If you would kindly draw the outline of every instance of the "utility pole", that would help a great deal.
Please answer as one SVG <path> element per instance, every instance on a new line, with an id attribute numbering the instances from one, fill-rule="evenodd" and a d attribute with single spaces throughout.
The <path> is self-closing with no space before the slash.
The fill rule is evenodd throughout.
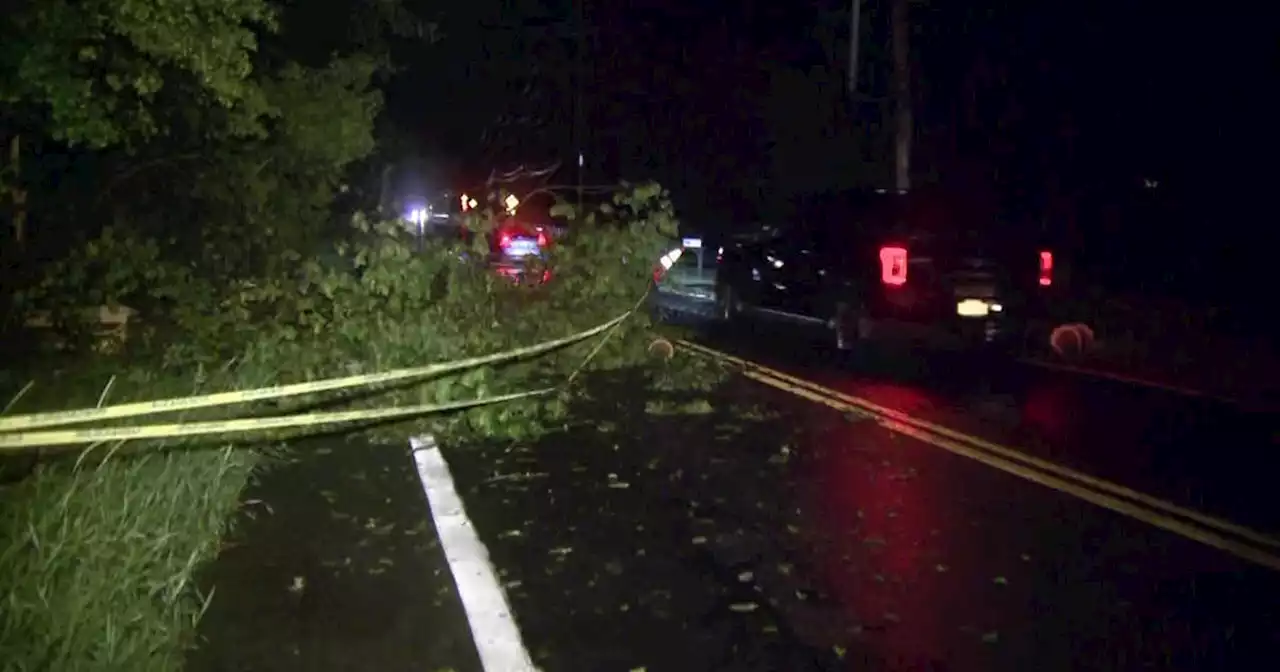
<path id="1" fill-rule="evenodd" d="M 862 0 L 852 0 L 850 27 L 849 79 L 849 95 L 856 100 L 858 83 L 860 46 L 860 35 Z"/>
<path id="2" fill-rule="evenodd" d="M 910 164 L 912 145 L 913 118 L 911 104 L 908 0 L 891 0 L 891 46 L 893 65 L 894 154 L 895 190 L 905 193 L 910 187 Z"/>
<path id="3" fill-rule="evenodd" d="M 576 16 L 576 64 L 574 82 L 574 134 L 577 170 L 577 217 L 583 217 L 585 145 L 584 83 L 586 71 L 585 5 L 586 0 L 575 0 Z"/>

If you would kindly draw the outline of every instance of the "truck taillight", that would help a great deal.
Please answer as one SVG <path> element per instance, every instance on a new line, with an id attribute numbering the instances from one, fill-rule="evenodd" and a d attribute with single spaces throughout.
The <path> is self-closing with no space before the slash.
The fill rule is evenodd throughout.
<path id="1" fill-rule="evenodd" d="M 1054 263 L 1052 251 L 1039 251 L 1039 285 L 1046 287 L 1052 285 Z"/>
<path id="2" fill-rule="evenodd" d="M 886 246 L 881 248 L 879 254 L 882 271 L 881 277 L 883 284 L 894 286 L 901 286 L 907 283 L 907 270 L 908 254 L 905 247 L 897 246 Z"/>

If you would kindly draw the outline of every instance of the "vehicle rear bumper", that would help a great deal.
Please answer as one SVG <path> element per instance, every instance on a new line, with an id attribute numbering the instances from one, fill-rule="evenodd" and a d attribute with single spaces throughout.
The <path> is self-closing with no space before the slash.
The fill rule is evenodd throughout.
<path id="1" fill-rule="evenodd" d="M 507 278 L 515 282 L 541 284 L 550 281 L 552 274 L 549 268 L 543 267 L 531 267 L 523 263 L 497 262 L 491 262 L 490 267 L 493 272 L 502 277 Z"/>

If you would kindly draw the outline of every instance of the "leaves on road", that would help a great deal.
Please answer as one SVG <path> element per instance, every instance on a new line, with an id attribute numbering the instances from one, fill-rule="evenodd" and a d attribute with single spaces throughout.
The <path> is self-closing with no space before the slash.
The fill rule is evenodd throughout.
<path id="1" fill-rule="evenodd" d="M 714 410 L 710 403 L 704 399 L 680 403 L 661 400 L 647 401 L 645 408 L 645 412 L 650 415 L 704 415 L 712 413 Z"/>

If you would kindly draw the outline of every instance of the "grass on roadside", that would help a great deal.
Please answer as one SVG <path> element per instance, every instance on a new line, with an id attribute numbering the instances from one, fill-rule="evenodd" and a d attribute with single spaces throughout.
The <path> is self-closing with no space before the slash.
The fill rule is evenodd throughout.
<path id="1" fill-rule="evenodd" d="M 247 481 L 264 462 L 263 450 L 223 441 L 191 439 L 144 447 L 101 445 L 91 449 L 44 453 L 24 478 L 27 454 L 0 456 L 0 544 L 0 670 L 115 671 L 168 671 L 182 669 L 208 599 L 196 587 L 195 572 L 216 556 Z M 33 378 L 40 382 L 6 412 L 12 414 L 189 396 L 215 390 L 255 388 L 267 383 L 266 373 L 241 369 L 189 376 L 161 373 L 110 358 L 61 361 L 57 370 L 32 361 L 32 375 L 0 371 L 0 393 L 6 401 Z M 654 382 L 659 389 L 709 389 L 724 377 L 713 365 L 677 356 L 678 364 L 659 369 Z M 706 403 L 691 397 L 674 406 L 653 411 L 697 415 L 707 412 Z M 163 417 L 165 422 L 182 421 L 181 414 Z M 153 420 L 145 417 L 124 424 L 140 424 Z"/>
<path id="2" fill-rule="evenodd" d="M 184 651 L 204 604 L 191 579 L 195 568 L 213 556 L 241 490 L 259 458 L 254 450 L 206 443 L 174 441 L 156 450 L 111 452 L 112 445 L 99 446 L 86 454 L 45 455 L 24 478 L 0 485 L 0 657 L 4 670 L 117 671 L 180 670 Z M 74 369 L 76 373 L 44 372 L 45 385 L 39 385 L 9 413 L 21 413 L 36 409 L 67 409 L 133 400 L 191 395 L 194 383 L 202 390 L 213 381 L 194 381 L 137 370 L 110 369 L 102 362 Z M 3 393 L 11 395 L 24 385 L 15 377 L 3 380 Z M 115 375 L 109 398 L 102 400 L 103 384 Z"/>

